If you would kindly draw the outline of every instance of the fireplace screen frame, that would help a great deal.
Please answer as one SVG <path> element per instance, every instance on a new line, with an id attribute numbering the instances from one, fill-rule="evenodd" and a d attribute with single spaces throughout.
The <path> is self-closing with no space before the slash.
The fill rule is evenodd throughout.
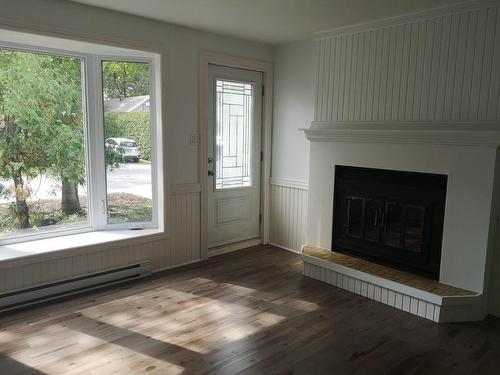
<path id="1" fill-rule="evenodd" d="M 335 170 L 332 236 L 332 251 L 343 253 L 429 278 L 439 280 L 447 185 L 447 175 L 336 165 Z M 390 232 L 389 223 L 393 226 Z M 393 211 L 391 216 L 390 205 Z"/>

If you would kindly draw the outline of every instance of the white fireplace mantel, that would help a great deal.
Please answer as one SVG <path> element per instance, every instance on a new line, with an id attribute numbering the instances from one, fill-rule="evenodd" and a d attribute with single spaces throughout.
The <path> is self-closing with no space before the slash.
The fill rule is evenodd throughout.
<path id="1" fill-rule="evenodd" d="M 488 297 L 487 282 L 491 259 L 495 246 L 495 221 L 500 212 L 500 195 L 494 187 L 500 179 L 500 154 L 497 149 L 500 144 L 500 122 L 387 122 L 371 122 L 313 122 L 309 128 L 303 130 L 310 142 L 308 213 L 306 243 L 319 248 L 330 249 L 332 236 L 334 173 L 336 165 L 441 174 L 448 176 L 447 191 L 439 282 L 475 292 L 482 296 L 482 302 L 471 307 L 470 319 L 485 314 L 485 302 Z"/>
<path id="2" fill-rule="evenodd" d="M 307 138 L 311 141 L 348 142 L 390 143 L 431 144 L 492 147 L 500 146 L 500 122 L 429 122 L 403 121 L 395 122 L 391 121 L 375 122 L 371 121 L 361 122 L 316 122 L 311 123 L 310 127 L 303 130 Z"/>

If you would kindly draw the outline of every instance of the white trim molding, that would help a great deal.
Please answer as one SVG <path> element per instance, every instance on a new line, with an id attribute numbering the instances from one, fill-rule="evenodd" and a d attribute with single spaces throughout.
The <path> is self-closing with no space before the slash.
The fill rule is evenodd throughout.
<path id="1" fill-rule="evenodd" d="M 498 4 L 498 0 L 470 0 L 466 1 L 417 12 L 410 13 L 376 20 L 364 23 L 360 23 L 352 25 L 344 26 L 328 30 L 314 33 L 316 39 L 328 38 L 333 36 L 349 34 L 380 28 L 395 24 L 401 24 L 415 22 L 431 18 L 468 11 L 472 11 L 499 5 Z"/>
<path id="2" fill-rule="evenodd" d="M 346 142 L 395 143 L 428 144 L 437 144 L 494 147 L 500 146 L 500 122 L 484 122 L 480 123 L 464 122 L 385 122 L 313 122 L 310 128 L 303 130 L 307 138 L 311 141 Z"/>
<path id="3" fill-rule="evenodd" d="M 291 179 L 276 177 L 271 177 L 270 184 L 274 186 L 280 186 L 298 189 L 304 190 L 308 190 L 309 188 L 309 184 L 307 180 L 303 180 Z"/>
<path id="4" fill-rule="evenodd" d="M 244 249 L 256 246 L 261 243 L 261 238 L 255 238 L 253 239 L 249 239 L 236 242 L 224 245 L 218 246 L 208 249 L 208 257 L 212 257 Z"/>

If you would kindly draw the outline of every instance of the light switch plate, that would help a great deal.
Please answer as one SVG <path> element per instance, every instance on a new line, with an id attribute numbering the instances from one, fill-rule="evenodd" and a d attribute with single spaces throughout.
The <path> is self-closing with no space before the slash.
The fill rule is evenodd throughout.
<path id="1" fill-rule="evenodd" d="M 199 145 L 200 143 L 200 136 L 198 135 L 191 135 L 190 138 L 190 144 L 193 145 Z"/>

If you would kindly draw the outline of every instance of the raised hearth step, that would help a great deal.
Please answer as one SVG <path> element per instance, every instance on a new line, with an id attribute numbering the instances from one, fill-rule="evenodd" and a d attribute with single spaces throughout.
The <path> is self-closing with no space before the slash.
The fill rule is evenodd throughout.
<path id="1" fill-rule="evenodd" d="M 304 262 L 304 275 L 323 281 L 338 287 L 425 318 L 438 322 L 450 322 L 480 320 L 484 318 L 485 314 L 482 302 L 482 294 L 443 284 L 430 279 L 384 266 L 332 251 L 304 244 L 302 248 L 302 258 Z"/>

